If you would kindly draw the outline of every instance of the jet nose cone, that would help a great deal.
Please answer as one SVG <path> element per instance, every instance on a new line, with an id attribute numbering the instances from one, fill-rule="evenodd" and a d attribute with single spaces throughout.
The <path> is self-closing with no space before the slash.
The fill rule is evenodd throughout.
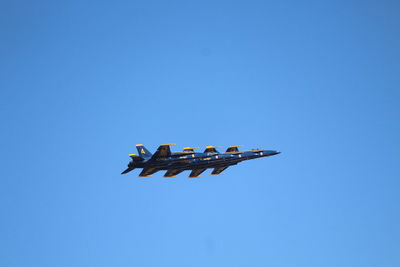
<path id="1" fill-rule="evenodd" d="M 268 150 L 270 151 L 266 151 L 266 155 L 271 156 L 276 155 L 282 153 L 280 151 Z"/>

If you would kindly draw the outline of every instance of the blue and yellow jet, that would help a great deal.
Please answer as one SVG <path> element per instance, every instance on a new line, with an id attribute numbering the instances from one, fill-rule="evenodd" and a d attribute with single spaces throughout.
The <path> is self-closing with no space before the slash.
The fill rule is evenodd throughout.
<path id="1" fill-rule="evenodd" d="M 170 147 L 171 144 L 166 144 L 160 145 L 154 154 L 151 153 L 141 144 L 136 145 L 139 155 L 133 154 L 128 155 L 133 159 L 129 163 L 127 169 L 120 174 L 125 174 L 136 168 L 144 168 L 139 175 L 139 177 L 149 177 L 156 172 L 162 170 L 168 170 L 163 177 L 173 177 L 186 170 L 191 170 L 189 177 L 192 178 L 197 177 L 207 169 L 212 168 L 214 169 L 211 174 L 216 175 L 220 174 L 230 166 L 238 164 L 240 162 L 251 159 L 276 155 L 280 153 L 280 152 L 272 150 L 264 150 L 254 149 L 247 151 L 239 152 L 238 148 L 239 146 L 230 146 L 224 153 L 220 153 L 217 151 L 215 146 L 207 146 L 203 153 L 195 152 L 193 147 L 186 147 L 180 152 L 171 152 Z"/>

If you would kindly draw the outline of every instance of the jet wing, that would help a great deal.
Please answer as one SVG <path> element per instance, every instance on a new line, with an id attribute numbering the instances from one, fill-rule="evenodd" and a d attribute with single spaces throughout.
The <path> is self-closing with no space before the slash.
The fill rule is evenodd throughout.
<path id="1" fill-rule="evenodd" d="M 205 168 L 203 169 L 198 169 L 192 170 L 192 171 L 189 176 L 191 178 L 197 177 L 203 172 L 207 169 Z"/>
<path id="2" fill-rule="evenodd" d="M 169 157 L 171 155 L 170 146 L 171 144 L 162 144 L 164 145 L 160 145 L 155 153 L 153 154 L 152 159 L 162 158 Z"/>
<path id="3" fill-rule="evenodd" d="M 222 167 L 216 168 L 213 170 L 211 174 L 213 175 L 217 175 L 222 173 L 223 171 L 229 167 L 230 166 L 225 166 L 227 167 Z"/>
<path id="4" fill-rule="evenodd" d="M 155 173 L 155 172 L 159 171 L 159 169 L 153 168 L 144 168 L 140 174 L 139 173 L 139 177 L 148 177 Z"/>
<path id="5" fill-rule="evenodd" d="M 184 171 L 185 170 L 179 169 L 172 169 L 168 170 L 165 174 L 164 177 L 174 177 L 180 173 Z"/>

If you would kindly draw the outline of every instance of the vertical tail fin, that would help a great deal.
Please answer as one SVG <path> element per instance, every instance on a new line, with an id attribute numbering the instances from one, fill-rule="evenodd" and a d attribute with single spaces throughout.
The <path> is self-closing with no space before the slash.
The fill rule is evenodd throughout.
<path id="1" fill-rule="evenodd" d="M 152 154 L 153 153 L 151 153 L 141 144 L 137 144 L 136 147 L 138 151 L 140 157 L 144 158 L 142 159 L 147 159 L 151 158 Z"/>
<path id="2" fill-rule="evenodd" d="M 183 152 L 194 152 L 194 149 L 198 149 L 194 147 L 185 147 L 183 150 Z"/>
<path id="3" fill-rule="evenodd" d="M 233 146 L 227 147 L 229 148 L 225 151 L 228 153 L 237 152 L 239 152 L 238 146 L 239 147 L 241 147 L 241 145 L 237 146 Z"/>
<path id="4" fill-rule="evenodd" d="M 215 149 L 218 147 L 214 146 L 207 146 L 204 152 L 205 153 L 220 153 Z"/>

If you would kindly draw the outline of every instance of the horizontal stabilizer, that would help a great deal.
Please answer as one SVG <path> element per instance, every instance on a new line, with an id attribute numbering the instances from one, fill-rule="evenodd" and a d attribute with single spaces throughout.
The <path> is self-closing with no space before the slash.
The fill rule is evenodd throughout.
<path id="1" fill-rule="evenodd" d="M 131 157 L 133 161 L 142 161 L 145 160 L 141 157 L 135 154 L 129 154 L 129 157 Z"/>
<path id="2" fill-rule="evenodd" d="M 133 170 L 135 168 L 128 168 L 121 173 L 121 174 L 125 174 Z"/>

